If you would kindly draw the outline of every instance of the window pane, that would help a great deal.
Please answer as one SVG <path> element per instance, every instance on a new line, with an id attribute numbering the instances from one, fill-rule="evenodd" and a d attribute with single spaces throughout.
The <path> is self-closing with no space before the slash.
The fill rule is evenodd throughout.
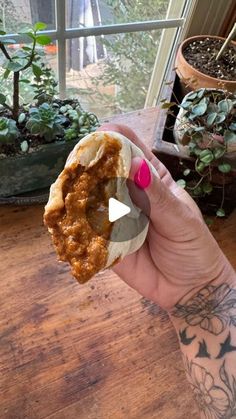
<path id="1" fill-rule="evenodd" d="M 66 0 L 67 26 L 69 28 L 83 27 L 120 23 L 125 23 L 137 21 L 165 19 L 167 10 L 170 0 Z"/>
<path id="2" fill-rule="evenodd" d="M 2 25 L 5 31 L 9 33 L 16 33 L 22 28 L 28 24 L 34 23 L 38 21 L 44 22 L 48 25 L 48 29 L 55 29 L 55 0 L 0 0 L 0 18 L 2 21 Z"/>
<path id="3" fill-rule="evenodd" d="M 100 117 L 116 114 L 143 108 L 150 79 L 152 72 L 159 40 L 160 40 L 161 30 L 155 30 L 157 31 L 122 34 L 102 37 L 91 37 L 69 40 L 67 42 L 67 95 L 71 97 L 79 97 L 82 105 L 87 109 L 94 112 Z"/>

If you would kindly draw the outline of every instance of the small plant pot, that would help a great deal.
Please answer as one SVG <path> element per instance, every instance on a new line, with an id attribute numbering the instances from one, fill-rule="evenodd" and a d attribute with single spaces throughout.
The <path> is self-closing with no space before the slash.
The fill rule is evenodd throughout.
<path id="1" fill-rule="evenodd" d="M 231 81 L 215 78 L 207 75 L 203 73 L 196 69 L 187 62 L 184 56 L 183 52 L 190 43 L 208 38 L 211 39 L 220 39 L 224 41 L 225 39 L 221 37 L 204 35 L 201 35 L 188 38 L 183 41 L 178 50 L 175 63 L 176 71 L 180 79 L 184 84 L 188 86 L 188 91 L 193 90 L 205 87 L 206 88 L 221 88 L 223 87 L 230 92 L 235 93 L 236 91 L 236 81 Z M 236 42 L 231 41 L 235 45 L 236 47 Z"/>
<path id="2" fill-rule="evenodd" d="M 0 197 L 7 197 L 32 191 L 38 190 L 49 187 L 53 183 L 60 172 L 63 168 L 68 155 L 78 141 L 78 139 L 66 142 L 62 141 L 50 144 L 43 145 L 36 151 L 24 155 L 2 158 L 0 160 L 0 177 L 1 181 L 0 186 Z"/>

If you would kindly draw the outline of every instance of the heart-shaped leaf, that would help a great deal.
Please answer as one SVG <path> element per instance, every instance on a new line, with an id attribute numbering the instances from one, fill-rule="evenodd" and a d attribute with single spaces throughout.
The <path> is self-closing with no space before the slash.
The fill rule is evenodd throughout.
<path id="1" fill-rule="evenodd" d="M 231 170 L 231 165 L 227 163 L 223 163 L 219 165 L 218 166 L 218 170 L 223 173 L 229 173 Z"/>
<path id="2" fill-rule="evenodd" d="M 49 36 L 45 35 L 37 35 L 36 38 L 37 43 L 41 45 L 47 45 L 51 43 L 51 38 Z"/>
<path id="3" fill-rule="evenodd" d="M 184 189 L 186 186 L 186 181 L 184 179 L 180 179 L 176 182 L 177 184 L 177 185 Z"/>
<path id="4" fill-rule="evenodd" d="M 207 121 L 206 122 L 208 126 L 211 126 L 214 122 L 217 116 L 217 113 L 216 112 L 212 112 L 211 114 L 210 112 L 207 118 Z"/>
<path id="5" fill-rule="evenodd" d="M 211 163 L 214 159 L 214 155 L 213 155 L 212 151 L 208 150 L 207 148 L 206 150 L 204 150 L 200 153 L 199 157 L 202 162 L 206 164 L 207 164 Z"/>
<path id="6" fill-rule="evenodd" d="M 229 113 L 231 110 L 233 106 L 233 103 L 231 99 L 224 99 L 219 102 L 218 103 L 218 107 L 221 112 Z"/>
<path id="7" fill-rule="evenodd" d="M 201 103 L 194 105 L 192 109 L 192 113 L 197 116 L 201 116 L 205 113 L 207 108 L 207 104 L 205 103 Z"/>
<path id="8" fill-rule="evenodd" d="M 36 22 L 34 26 L 34 28 L 35 32 L 44 30 L 48 27 L 47 26 L 45 23 L 41 22 Z"/>
<path id="9" fill-rule="evenodd" d="M 224 139 L 227 143 L 231 143 L 236 142 L 236 133 L 233 132 L 228 130 L 225 130 L 224 133 Z"/>
<path id="10" fill-rule="evenodd" d="M 215 123 L 219 124 L 223 122 L 226 118 L 226 114 L 221 112 L 221 113 L 218 114 L 215 119 Z"/>
<path id="11" fill-rule="evenodd" d="M 219 217 L 224 217 L 225 216 L 225 212 L 223 208 L 221 208 L 216 211 L 216 215 Z"/>

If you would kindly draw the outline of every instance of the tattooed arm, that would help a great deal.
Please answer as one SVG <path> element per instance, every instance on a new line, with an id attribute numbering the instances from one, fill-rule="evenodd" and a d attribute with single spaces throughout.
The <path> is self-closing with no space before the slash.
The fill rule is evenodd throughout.
<path id="1" fill-rule="evenodd" d="M 227 419 L 236 418 L 236 276 L 231 278 L 230 283 L 212 283 L 202 289 L 190 298 L 186 297 L 175 306 L 171 313 L 171 319 L 177 331 L 179 337 L 185 369 L 201 413 L 201 418 L 214 419 Z"/>
<path id="2" fill-rule="evenodd" d="M 236 418 L 235 406 L 236 402 L 236 352 L 234 348 L 236 344 L 236 284 L 235 273 L 205 224 L 198 208 L 187 192 L 176 184 L 167 169 L 147 148 L 132 130 L 125 126 L 111 124 L 103 125 L 100 129 L 120 132 L 142 149 L 145 155 L 145 160 L 139 157 L 132 160 L 130 176 L 134 181 L 130 190 L 133 201 L 151 218 L 146 241 L 138 251 L 129 255 L 113 267 L 114 271 L 127 283 L 145 297 L 155 302 L 172 314 L 172 319 L 180 339 L 188 377 L 190 377 L 193 389 L 199 403 L 203 418 L 210 419 Z M 148 161 L 152 163 L 155 170 L 150 171 Z M 212 148 L 217 144 L 212 143 Z"/>

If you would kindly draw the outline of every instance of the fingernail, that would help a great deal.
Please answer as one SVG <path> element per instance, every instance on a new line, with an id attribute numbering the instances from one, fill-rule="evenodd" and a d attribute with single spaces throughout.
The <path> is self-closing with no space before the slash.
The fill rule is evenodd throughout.
<path id="1" fill-rule="evenodd" d="M 137 186 L 142 189 L 145 189 L 150 185 L 151 181 L 151 173 L 148 165 L 144 159 L 143 159 L 138 170 L 134 176 L 134 181 Z"/>

